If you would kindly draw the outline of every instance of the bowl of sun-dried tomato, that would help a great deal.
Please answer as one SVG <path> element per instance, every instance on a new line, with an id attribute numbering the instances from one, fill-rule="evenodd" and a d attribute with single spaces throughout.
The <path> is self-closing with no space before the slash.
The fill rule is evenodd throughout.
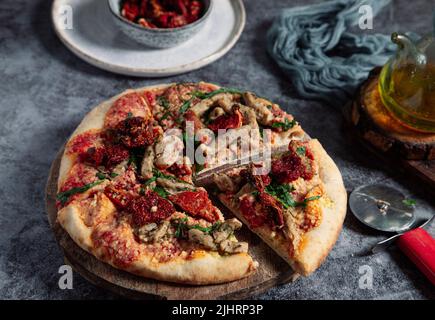
<path id="1" fill-rule="evenodd" d="M 109 7 L 115 23 L 125 35 L 139 43 L 156 48 L 166 48 L 173 47 L 186 41 L 198 33 L 205 24 L 212 10 L 213 0 L 108 0 Z"/>

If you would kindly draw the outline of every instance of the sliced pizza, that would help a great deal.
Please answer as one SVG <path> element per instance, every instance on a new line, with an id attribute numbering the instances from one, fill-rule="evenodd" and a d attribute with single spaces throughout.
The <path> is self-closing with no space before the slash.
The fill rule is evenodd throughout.
<path id="1" fill-rule="evenodd" d="M 294 270 L 303 275 L 307 275 L 313 272 L 323 261 L 336 241 L 342 225 L 346 210 L 346 194 L 339 171 L 317 140 L 303 141 L 291 141 L 287 151 L 273 154 L 269 170 L 264 171 L 258 170 L 263 164 L 251 164 L 246 167 L 241 167 L 214 176 L 214 181 L 221 192 L 219 196 L 220 200 L 240 219 L 254 232 L 258 235 L 290 265 Z"/>
<path id="2" fill-rule="evenodd" d="M 234 234 L 243 225 L 236 218 L 226 219 L 208 196 L 219 189 L 221 201 L 242 221 L 263 239 L 298 272 L 305 275 L 317 268 L 333 246 L 341 227 L 346 207 L 346 195 L 339 171 L 318 142 L 309 138 L 294 119 L 277 105 L 252 93 L 201 82 L 163 85 L 127 91 L 93 109 L 83 120 L 66 144 L 59 171 L 57 203 L 58 207 L 58 221 L 78 245 L 99 259 L 117 268 L 142 276 L 167 281 L 192 284 L 211 284 L 237 280 L 253 273 L 258 265 L 248 253 L 248 244 L 237 240 Z M 259 176 L 254 173 L 253 163 L 216 176 L 213 170 L 243 156 L 244 150 L 240 138 L 245 129 L 255 138 L 249 141 L 249 151 L 254 154 L 266 144 L 274 150 L 270 173 Z M 217 188 L 203 188 L 196 182 L 198 176 L 208 172 L 213 176 Z M 230 143 L 221 148 L 214 148 L 223 139 Z M 289 145 L 289 150 L 277 154 L 280 147 Z M 198 161 L 198 154 L 203 155 L 205 160 Z M 193 158 L 188 150 L 195 152 Z"/>

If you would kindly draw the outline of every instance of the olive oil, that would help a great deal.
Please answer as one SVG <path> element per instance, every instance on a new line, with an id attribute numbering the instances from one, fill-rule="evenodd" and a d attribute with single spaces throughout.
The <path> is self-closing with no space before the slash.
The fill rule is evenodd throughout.
<path id="1" fill-rule="evenodd" d="M 435 132 L 435 65 L 429 64 L 423 68 L 413 64 L 405 64 L 399 67 L 393 68 L 390 62 L 385 65 L 380 75 L 379 88 L 382 101 L 388 110 L 400 121 L 405 125 L 419 131 L 428 132 Z"/>

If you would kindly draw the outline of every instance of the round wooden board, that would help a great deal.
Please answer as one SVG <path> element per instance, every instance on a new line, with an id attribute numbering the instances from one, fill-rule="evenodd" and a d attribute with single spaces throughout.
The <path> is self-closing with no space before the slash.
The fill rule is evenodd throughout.
<path id="1" fill-rule="evenodd" d="M 75 271 L 94 284 L 123 296 L 136 299 L 202 299 L 243 299 L 260 293 L 274 286 L 294 280 L 298 277 L 286 263 L 255 235 L 244 226 L 238 234 L 238 240 L 247 241 L 250 245 L 249 252 L 259 264 L 258 270 L 250 277 L 229 283 L 214 285 L 194 286 L 158 281 L 137 276 L 117 269 L 99 260 L 79 247 L 59 224 L 56 219 L 57 215 L 56 203 L 57 184 L 60 162 L 63 152 L 63 148 L 58 154 L 51 167 L 46 187 L 46 208 L 49 222 L 54 232 L 56 239 L 64 253 L 66 263 L 72 266 Z M 220 205 L 221 209 L 228 218 L 231 214 Z"/>

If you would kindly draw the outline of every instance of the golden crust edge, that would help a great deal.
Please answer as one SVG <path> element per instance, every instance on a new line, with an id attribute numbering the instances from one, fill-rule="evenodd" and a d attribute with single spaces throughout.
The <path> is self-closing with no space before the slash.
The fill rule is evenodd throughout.
<path id="1" fill-rule="evenodd" d="M 241 279 L 250 275 L 258 268 L 258 263 L 252 259 L 250 255 L 246 253 L 241 253 L 227 256 L 223 256 L 205 251 L 200 256 L 190 260 L 179 258 L 163 263 L 153 262 L 150 256 L 143 255 L 136 261 L 126 268 L 119 268 L 110 261 L 101 256 L 101 252 L 93 246 L 91 237 L 92 229 L 86 226 L 80 217 L 79 209 L 72 204 L 59 211 L 57 220 L 75 243 L 84 250 L 96 257 L 99 260 L 109 264 L 114 268 L 132 273 L 147 278 L 184 284 L 200 285 L 225 283 Z"/>

